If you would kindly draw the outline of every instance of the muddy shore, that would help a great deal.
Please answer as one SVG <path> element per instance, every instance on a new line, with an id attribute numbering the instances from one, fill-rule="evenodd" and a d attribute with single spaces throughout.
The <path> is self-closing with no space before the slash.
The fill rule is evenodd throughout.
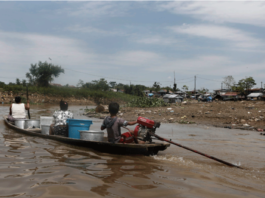
<path id="1" fill-rule="evenodd" d="M 31 104 L 60 104 L 58 103 L 62 100 L 68 101 L 69 105 L 95 105 L 95 103 L 91 98 L 77 97 L 74 96 L 70 97 L 57 96 L 49 95 L 34 93 L 29 93 L 29 99 Z M 14 97 L 17 96 L 21 96 L 23 100 L 24 99 L 26 98 L 26 93 L 22 92 L 21 92 L 17 94 L 13 94 L 12 92 L 8 92 L 7 91 L 3 92 L 0 92 L 0 96 L 1 102 L 2 104 L 6 104 L 13 103 L 14 101 Z"/>
<path id="2" fill-rule="evenodd" d="M 176 104 L 172 104 L 166 107 L 142 108 L 130 107 L 122 107 L 119 112 L 118 116 L 123 118 L 127 120 L 136 120 L 138 116 L 146 117 L 147 118 L 165 123 L 192 124 L 206 125 L 225 128 L 230 128 L 239 129 L 261 131 L 259 132 L 265 131 L 265 112 L 264 101 L 239 101 L 235 102 L 229 101 L 216 101 L 209 103 L 194 101 L 187 101 L 187 103 Z M 104 118 L 109 113 L 105 112 L 105 113 L 86 112 L 85 114 L 90 117 Z"/>

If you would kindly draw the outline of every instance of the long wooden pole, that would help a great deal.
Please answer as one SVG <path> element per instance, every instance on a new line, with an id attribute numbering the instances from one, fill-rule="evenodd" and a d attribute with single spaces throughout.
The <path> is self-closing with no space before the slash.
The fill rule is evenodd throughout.
<path id="1" fill-rule="evenodd" d="M 206 154 L 192 149 L 182 145 L 166 139 L 159 136 L 153 133 L 149 132 L 150 134 L 151 135 L 162 141 L 166 141 L 167 142 L 183 148 L 196 153 L 206 157 L 214 160 L 227 165 L 233 167 L 239 168 L 240 169 L 244 169 L 241 167 L 228 162 L 222 160 Z"/>
<path id="2" fill-rule="evenodd" d="M 31 118 L 30 115 L 30 110 L 28 108 L 28 118 L 30 119 Z M 28 100 L 28 84 L 27 86 L 27 102 Z"/>

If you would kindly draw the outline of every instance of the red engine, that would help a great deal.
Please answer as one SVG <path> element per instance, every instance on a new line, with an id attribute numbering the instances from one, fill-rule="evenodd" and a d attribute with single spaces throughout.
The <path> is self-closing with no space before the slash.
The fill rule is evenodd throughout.
<path id="1" fill-rule="evenodd" d="M 153 133 L 155 133 L 156 127 L 157 129 L 160 125 L 160 122 L 156 122 L 143 117 L 138 117 L 137 121 L 138 125 L 135 127 L 134 134 L 135 132 L 135 137 L 139 137 L 138 138 L 143 140 L 144 141 L 149 141 L 150 143 L 152 142 L 151 135 Z M 151 134 L 149 133 L 150 131 L 151 133 Z"/>
<path id="2" fill-rule="evenodd" d="M 153 128 L 155 126 L 155 122 L 152 120 L 150 120 L 146 118 L 142 117 L 138 117 L 137 122 L 137 123 L 143 125 L 141 126 L 146 126 L 148 128 Z"/>

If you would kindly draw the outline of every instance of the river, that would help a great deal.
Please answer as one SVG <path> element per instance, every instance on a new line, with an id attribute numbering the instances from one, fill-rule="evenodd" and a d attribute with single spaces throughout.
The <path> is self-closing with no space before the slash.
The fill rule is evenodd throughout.
<path id="1" fill-rule="evenodd" d="M 75 197 L 153 197 L 197 197 L 201 198 L 210 197 L 265 197 L 265 136 L 261 136 L 258 132 L 217 128 L 206 126 L 170 124 L 162 124 L 156 133 L 161 136 L 189 147 L 243 167 L 244 169 L 231 168 L 219 163 L 179 147 L 172 145 L 165 151 L 159 152 L 157 156 L 125 155 L 118 155 L 98 152 L 92 149 L 72 146 L 52 140 L 29 136 L 18 133 L 5 125 L 2 118 L 0 125 L 0 197 L 47 197 L 52 198 Z M 60 108 L 56 106 L 40 105 L 31 107 L 31 117 L 39 119 L 40 115 L 51 116 L 54 110 Z M 77 119 L 87 119 L 82 113 L 85 106 L 69 106 Z M 93 119 L 93 124 L 90 129 L 99 130 L 102 120 Z M 1 117 L 8 114 L 8 105 L 0 105 Z"/>

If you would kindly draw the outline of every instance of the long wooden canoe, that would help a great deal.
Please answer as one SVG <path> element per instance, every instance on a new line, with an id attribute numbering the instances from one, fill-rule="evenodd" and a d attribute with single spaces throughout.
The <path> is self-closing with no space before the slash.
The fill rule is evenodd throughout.
<path id="1" fill-rule="evenodd" d="M 48 139 L 50 139 L 77 146 L 87 147 L 90 148 L 103 152 L 111 153 L 124 154 L 135 154 L 154 155 L 170 146 L 170 144 L 166 143 L 159 143 L 155 142 L 143 144 L 138 144 L 132 143 L 128 144 L 118 143 L 112 143 L 108 142 L 106 137 L 104 137 L 104 141 L 101 142 L 97 141 L 92 141 L 77 139 L 70 138 L 62 136 L 56 135 L 47 135 L 41 134 L 41 129 L 23 129 L 19 128 L 11 123 L 7 120 L 7 116 L 4 116 L 4 120 L 6 124 L 7 125 L 11 128 L 20 133 L 26 134 L 27 135 L 36 136 Z"/>

